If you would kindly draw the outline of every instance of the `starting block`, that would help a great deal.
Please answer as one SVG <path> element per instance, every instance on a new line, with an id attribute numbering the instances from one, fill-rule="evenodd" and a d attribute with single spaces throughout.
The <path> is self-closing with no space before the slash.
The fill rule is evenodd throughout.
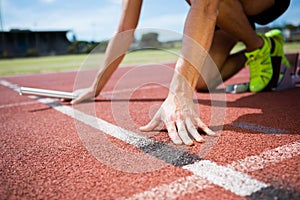
<path id="1" fill-rule="evenodd" d="M 273 73 L 273 74 L 272 78 L 270 82 L 263 91 L 280 91 L 288 89 L 294 88 L 297 83 L 300 83 L 300 70 L 298 66 L 299 53 L 295 53 L 290 53 L 285 55 L 290 64 L 290 66 L 286 66 L 286 65 L 282 63 L 282 58 L 280 57 L 272 57 Z M 249 83 L 238 83 L 240 84 L 235 84 L 226 86 L 225 91 L 228 93 L 239 93 L 248 92 L 249 90 Z"/>

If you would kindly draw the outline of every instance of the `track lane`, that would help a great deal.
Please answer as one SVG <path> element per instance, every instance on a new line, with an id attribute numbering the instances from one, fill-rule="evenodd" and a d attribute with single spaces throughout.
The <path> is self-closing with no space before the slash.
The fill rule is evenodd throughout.
<path id="1" fill-rule="evenodd" d="M 237 110 L 241 110 L 241 108 L 236 109 L 231 107 L 231 113 L 235 117 L 226 118 L 228 125 L 225 126 L 225 136 L 219 141 L 217 146 L 212 153 L 208 155 L 208 159 L 213 158 L 212 160 L 217 163 L 222 165 L 227 163 L 231 160 L 236 161 L 240 157 L 244 158 L 252 154 L 253 155 L 258 154 L 265 149 L 270 149 L 275 148 L 281 145 L 287 144 L 290 142 L 297 141 L 297 135 L 293 136 L 291 135 L 295 134 L 295 131 L 293 123 L 289 124 L 280 123 L 276 123 L 276 127 L 280 128 L 284 128 L 290 131 L 290 134 L 284 135 L 284 134 L 277 136 L 276 140 L 273 144 L 269 144 L 269 143 L 265 146 L 263 146 L 264 141 L 265 142 L 275 137 L 272 135 L 264 135 L 258 134 L 252 131 L 252 134 L 250 131 L 250 135 L 244 134 L 246 133 L 240 134 L 235 134 L 241 132 L 245 132 L 245 130 L 240 128 L 235 128 L 230 126 L 230 123 L 232 123 L 234 118 L 238 119 L 241 115 L 241 113 L 236 113 Z M 238 147 L 243 147 L 240 151 L 241 156 L 233 156 L 233 153 L 227 150 L 233 149 Z M 136 189 L 135 189 L 126 194 L 126 192 L 122 194 L 126 196 L 132 196 L 129 193 L 133 194 L 139 191 Z M 259 138 L 262 138 L 262 141 L 257 143 L 258 144 L 254 144 L 250 141 L 254 141 Z M 162 184 L 166 184 L 171 183 L 170 179 L 161 182 Z M 45 107 L 40 109 L 36 109 L 39 111 L 48 111 Z M 261 121 L 263 125 L 268 125 L 267 119 L 266 121 Z M 255 177 L 261 179 L 259 171 Z M 251 143 L 249 147 L 243 149 L 248 144 L 247 140 Z M 145 102 L 138 102 L 138 101 L 134 104 L 145 104 Z M 155 185 L 159 185 L 159 183 L 152 183 L 153 187 L 155 187 Z M 150 93 L 145 96 L 149 95 L 153 97 L 153 93 L 151 91 Z M 228 144 L 235 144 L 232 146 L 228 148 Z M 186 174 L 184 175 L 180 178 L 190 176 Z M 295 160 L 291 158 L 290 162 L 295 162 Z M 166 137 L 157 136 L 158 139 Z M 166 177 L 171 177 L 176 174 L 169 175 Z M 103 110 L 100 104 L 99 110 Z M 245 113 L 249 113 L 245 107 Z M 152 188 L 148 183 L 148 189 Z M 157 87 L 153 92 L 159 90 Z M 244 140 L 242 144 L 239 140 Z M 211 189 L 205 189 L 205 191 L 209 191 Z M 138 93 L 136 97 L 140 98 Z M 235 98 L 238 96 L 233 96 L 231 97 Z M 300 108 L 295 105 L 294 106 L 296 108 Z M 233 140 L 232 139 L 237 136 L 239 136 Z M 191 153 L 193 150 L 194 146 L 192 149 L 191 147 Z M 175 177 L 174 181 L 178 180 Z M 140 191 L 142 191 L 147 188 L 144 188 Z M 162 99 L 164 97 L 158 96 Z M 254 147 L 257 149 L 250 149 Z M 184 196 L 182 193 L 180 197 Z M 289 92 L 287 95 L 291 95 Z M 99 118 L 102 118 L 101 114 Z M 226 156 L 226 150 L 228 154 Z M 228 157 L 232 157 L 229 160 Z M 271 185 L 273 181 L 270 181 Z M 107 194 L 107 197 L 111 195 Z M 197 149 L 194 149 L 195 150 L 197 153 Z M 206 192 L 201 191 L 205 194 Z M 246 96 L 250 94 L 245 94 Z M 198 193 L 195 191 L 196 195 Z M 234 105 L 233 102 L 231 105 Z M 278 104 L 278 106 L 280 105 L 282 104 Z M 180 179 L 179 175 L 178 179 Z M 284 179 L 288 179 L 287 177 Z M 99 100 L 102 101 L 103 99 Z M 26 105 L 23 106 L 27 107 Z M 136 123 L 139 124 L 140 122 Z M 217 157 L 213 157 L 216 156 L 217 154 Z M 147 183 L 147 181 L 144 182 Z M 237 196 L 234 197 L 237 198 Z M 296 96 L 298 95 L 293 95 Z M 255 112 L 258 113 L 260 112 Z M 222 151 L 223 148 L 223 153 Z M 279 164 L 280 165 L 281 161 Z M 119 196 L 120 197 L 123 195 Z"/>

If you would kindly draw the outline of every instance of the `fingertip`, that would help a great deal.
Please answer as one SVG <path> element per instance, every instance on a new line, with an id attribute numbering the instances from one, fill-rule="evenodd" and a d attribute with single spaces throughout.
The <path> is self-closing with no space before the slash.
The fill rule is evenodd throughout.
<path id="1" fill-rule="evenodd" d="M 139 130 L 144 132 L 148 132 L 154 129 L 148 125 L 143 126 L 139 127 Z"/>
<path id="2" fill-rule="evenodd" d="M 138 130 L 145 132 L 147 130 L 146 127 L 147 126 L 142 126 L 138 128 L 140 129 Z"/>
<path id="3" fill-rule="evenodd" d="M 74 100 L 73 99 L 70 103 L 72 104 L 70 105 L 73 105 L 77 104 L 78 101 Z"/>
<path id="4" fill-rule="evenodd" d="M 73 105 L 80 103 L 82 100 L 81 98 L 76 98 L 72 100 L 71 103 Z"/>
<path id="5" fill-rule="evenodd" d="M 204 138 L 200 136 L 198 139 L 198 137 L 194 139 L 198 142 L 201 143 L 205 142 Z"/>
<path id="6" fill-rule="evenodd" d="M 205 133 L 206 131 L 207 135 L 213 136 L 217 135 L 215 132 L 208 128 L 206 128 Z"/>
<path id="7" fill-rule="evenodd" d="M 192 146 L 194 144 L 193 140 L 188 140 L 183 142 L 185 143 L 184 144 L 188 146 Z"/>
<path id="8" fill-rule="evenodd" d="M 183 144 L 182 140 L 178 139 L 172 139 L 172 142 L 176 145 L 182 145 Z"/>
<path id="9" fill-rule="evenodd" d="M 183 144 L 183 143 L 182 139 L 181 139 L 176 131 L 172 130 L 172 127 L 166 127 L 170 129 L 168 129 L 168 134 L 171 140 L 175 145 L 179 145 Z"/>

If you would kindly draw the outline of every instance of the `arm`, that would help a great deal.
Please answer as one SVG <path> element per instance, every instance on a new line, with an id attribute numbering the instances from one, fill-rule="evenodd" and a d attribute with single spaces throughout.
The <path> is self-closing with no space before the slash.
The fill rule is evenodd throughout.
<path id="1" fill-rule="evenodd" d="M 151 131 L 162 121 L 165 125 L 168 131 L 169 136 L 175 144 L 181 144 L 183 143 L 189 145 L 193 144 L 192 139 L 188 136 L 188 132 L 197 142 L 203 142 L 204 140 L 197 131 L 197 126 L 204 130 L 208 134 L 212 135 L 214 134 L 200 119 L 197 113 L 192 97 L 206 57 L 211 45 L 218 12 L 219 0 L 190 0 L 191 6 L 185 24 L 181 55 L 176 64 L 175 71 L 170 87 L 169 93 L 167 98 L 153 118 L 147 125 L 140 128 L 143 131 Z"/>
<path id="2" fill-rule="evenodd" d="M 123 0 L 122 13 L 120 21 L 115 36 L 111 39 L 109 43 L 105 54 L 104 63 L 101 69 L 99 69 L 97 76 L 90 88 L 88 88 L 76 91 L 78 97 L 71 102 L 73 104 L 79 103 L 84 100 L 92 98 L 98 96 L 100 92 L 103 88 L 113 73 L 117 68 L 123 59 L 130 45 L 134 38 L 134 31 L 137 26 L 140 14 L 142 4 L 142 0 Z"/>

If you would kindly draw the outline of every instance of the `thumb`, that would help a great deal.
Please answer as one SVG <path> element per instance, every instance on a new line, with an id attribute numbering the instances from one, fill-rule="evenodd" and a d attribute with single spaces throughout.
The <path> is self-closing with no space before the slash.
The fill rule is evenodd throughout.
<path id="1" fill-rule="evenodd" d="M 146 132 L 154 130 L 161 122 L 160 115 L 160 111 L 158 111 L 152 119 L 147 125 L 143 126 L 140 127 L 139 130 L 142 131 Z"/>
<path id="2" fill-rule="evenodd" d="M 76 98 L 71 101 L 71 103 L 72 105 L 77 104 L 83 101 L 85 98 L 84 96 L 80 96 Z"/>

